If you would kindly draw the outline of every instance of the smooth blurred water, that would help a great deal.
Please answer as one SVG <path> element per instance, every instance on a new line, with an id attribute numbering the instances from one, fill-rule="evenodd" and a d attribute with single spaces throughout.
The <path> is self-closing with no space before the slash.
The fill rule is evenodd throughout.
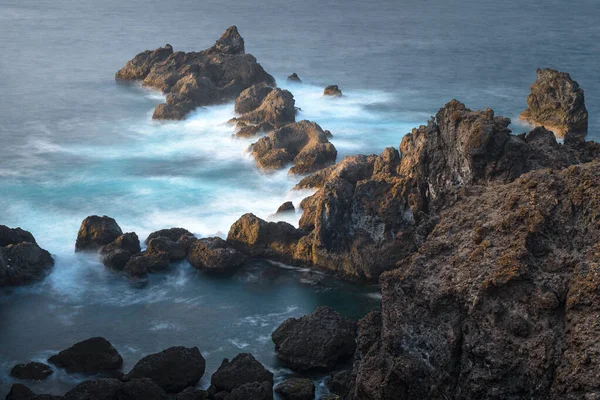
<path id="1" fill-rule="evenodd" d="M 116 84 L 113 74 L 138 52 L 171 43 L 177 51 L 208 48 L 229 25 L 237 24 L 247 48 L 278 81 L 293 92 L 301 112 L 298 118 L 313 120 L 332 132 L 339 155 L 380 152 L 386 146 L 398 146 L 403 135 L 426 120 L 453 97 L 476 109 L 491 107 L 497 114 L 512 118 L 517 133 L 528 129 L 516 121 L 539 67 L 551 67 L 570 72 L 585 90 L 590 119 L 590 139 L 600 139 L 600 27 L 600 4 L 597 0 L 565 1 L 418 0 L 263 2 L 208 1 L 58 1 L 0 0 L 0 224 L 19 226 L 32 232 L 57 260 L 55 270 L 46 281 L 26 288 L 0 292 L 0 397 L 9 387 L 8 369 L 14 363 L 40 358 L 91 335 L 105 335 L 123 352 L 127 368 L 141 356 L 174 345 L 198 345 L 208 358 L 209 375 L 222 359 L 243 350 L 253 352 L 271 368 L 278 371 L 268 334 L 285 318 L 309 313 L 319 304 L 328 304 L 356 319 L 378 304 L 376 288 L 349 285 L 317 274 L 253 264 L 232 280 L 211 279 L 196 273 L 184 263 L 141 284 L 104 270 L 94 257 L 73 254 L 75 236 L 81 220 L 92 213 L 114 216 L 125 231 L 136 231 L 142 238 L 155 229 L 181 225 L 199 236 L 225 235 L 232 222 L 247 211 L 267 219 L 287 199 L 296 203 L 311 192 L 289 192 L 298 179 L 283 172 L 261 174 L 245 151 L 251 140 L 232 138 L 233 128 L 224 123 L 233 116 L 232 104 L 198 110 L 187 121 L 164 123 L 151 121 L 152 109 L 164 96 L 136 85 Z M 59 393 L 79 379 L 59 373 L 35 388 Z M 323 86 L 338 83 L 346 97 L 328 100 L 321 96 Z M 305 82 L 301 85 L 288 85 L 284 78 L 296 71 Z M 286 217 L 295 224 L 299 214 Z"/>

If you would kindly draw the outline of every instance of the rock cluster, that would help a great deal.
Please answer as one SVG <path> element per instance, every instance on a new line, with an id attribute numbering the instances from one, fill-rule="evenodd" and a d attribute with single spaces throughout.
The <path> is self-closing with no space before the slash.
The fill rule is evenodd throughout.
<path id="1" fill-rule="evenodd" d="M 531 93 L 527 99 L 528 108 L 521 114 L 520 118 L 530 123 L 547 128 L 560 137 L 577 136 L 583 137 L 587 135 L 588 127 L 588 114 L 584 100 L 584 92 L 577 82 L 571 79 L 570 74 L 550 69 L 537 69 L 537 81 L 531 87 Z"/>
<path id="2" fill-rule="evenodd" d="M 233 100 L 244 90 L 253 85 L 263 83 L 269 85 L 274 85 L 274 78 L 266 72 L 251 54 L 245 54 L 244 41 L 235 26 L 231 26 L 211 48 L 198 52 L 174 52 L 171 44 L 153 51 L 148 50 L 137 55 L 115 74 L 118 81 L 129 81 L 142 80 L 142 85 L 160 90 L 167 95 L 166 103 L 157 105 L 153 116 L 154 119 L 182 119 L 196 107 L 222 103 Z"/>
<path id="3" fill-rule="evenodd" d="M 48 274 L 54 264 L 54 261 L 49 252 L 39 247 L 35 239 L 31 233 L 19 228 L 10 228 L 0 224 L 0 287 L 5 286 L 13 286 L 26 284 L 41 279 Z"/>

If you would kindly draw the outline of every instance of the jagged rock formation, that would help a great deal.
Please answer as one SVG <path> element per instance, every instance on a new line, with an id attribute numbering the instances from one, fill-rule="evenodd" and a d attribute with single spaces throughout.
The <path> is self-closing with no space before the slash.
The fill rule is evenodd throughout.
<path id="1" fill-rule="evenodd" d="M 100 248 L 99 255 L 100 253 L 100 258 L 104 265 L 108 268 L 116 270 L 123 270 L 132 256 L 141 252 L 141 249 L 139 239 L 136 233 L 132 232 L 133 233 L 126 233 L 120 236 L 112 242 Z"/>
<path id="2" fill-rule="evenodd" d="M 280 169 L 289 164 L 294 164 L 288 172 L 296 174 L 303 174 L 310 173 L 334 163 L 337 156 L 337 151 L 327 138 L 324 132 L 318 124 L 305 120 L 287 125 L 263 137 L 252 145 L 252 154 L 257 161 L 257 165 L 264 170 Z"/>
<path id="3" fill-rule="evenodd" d="M 54 261 L 49 252 L 39 247 L 35 239 L 31 233 L 20 228 L 10 228 L 0 224 L 0 287 L 7 286 L 23 285 L 43 278 L 48 274 L 54 264 Z"/>
<path id="4" fill-rule="evenodd" d="M 292 202 L 290 201 L 288 201 L 284 203 L 277 209 L 276 214 L 292 213 L 295 212 L 295 208 Z"/>
<path id="5" fill-rule="evenodd" d="M 217 104 L 233 100 L 244 90 L 253 85 L 261 83 L 273 86 L 274 78 L 266 72 L 251 54 L 245 54 L 244 41 L 235 26 L 231 26 L 211 48 L 198 52 L 174 52 L 171 44 L 153 51 L 148 50 L 137 55 L 115 74 L 116 79 L 122 81 L 142 80 L 142 85 L 160 90 L 167 95 L 166 103 L 156 106 L 153 119 L 182 119 L 196 107 Z"/>
<path id="6" fill-rule="evenodd" d="M 382 313 L 371 315 L 359 324 L 359 353 L 352 399 L 450 398 L 459 399 L 570 399 L 595 398 L 600 392 L 598 355 L 600 350 L 597 340 L 600 330 L 597 319 L 600 288 L 599 270 L 600 204 L 600 161 L 559 170 L 540 170 L 523 175 L 513 182 L 484 186 L 476 185 L 452 191 L 452 199 L 440 214 L 439 222 L 416 253 L 399 263 L 397 269 L 382 275 Z"/>
<path id="7" fill-rule="evenodd" d="M 315 396 L 315 386 L 311 379 L 305 378 L 289 378 L 275 387 L 275 391 L 283 400 L 313 400 Z"/>
<path id="8" fill-rule="evenodd" d="M 255 85 L 241 94 L 236 101 L 236 112 L 241 112 L 237 110 L 248 110 L 234 120 L 239 124 L 241 123 L 252 126 L 259 130 L 260 127 L 269 126 L 271 130 L 295 122 L 295 117 L 296 111 L 294 98 L 291 92 L 277 88 L 274 89 L 262 86 L 254 91 Z M 259 102 L 258 100 L 264 93 L 261 89 L 271 89 Z M 257 97 L 253 99 L 249 97 L 253 95 Z"/>
<path id="9" fill-rule="evenodd" d="M 527 99 L 528 108 L 521 114 L 520 118 L 538 126 L 543 126 L 552 131 L 559 137 L 570 135 L 583 137 L 587 135 L 588 127 L 588 114 L 584 100 L 584 92 L 577 82 L 571 79 L 570 74 L 550 69 L 537 69 L 537 81 L 531 86 L 531 93 Z"/>

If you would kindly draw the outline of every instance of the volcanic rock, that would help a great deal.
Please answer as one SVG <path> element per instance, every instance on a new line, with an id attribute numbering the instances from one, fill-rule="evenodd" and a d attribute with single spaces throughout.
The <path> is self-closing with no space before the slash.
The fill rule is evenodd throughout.
<path id="1" fill-rule="evenodd" d="M 4 225 L 0 225 L 0 247 L 5 247 L 9 245 L 15 245 L 23 242 L 36 243 L 36 241 L 34 237 L 31 233 L 20 228 L 10 228 Z"/>
<path id="2" fill-rule="evenodd" d="M 14 366 L 11 371 L 9 375 L 18 379 L 35 380 L 42 380 L 46 378 L 53 373 L 52 369 L 47 365 L 42 363 L 36 362 L 30 362 L 26 364 L 19 364 Z"/>
<path id="3" fill-rule="evenodd" d="M 247 383 L 236 388 L 226 397 L 226 400 L 273 400 L 273 392 L 272 383 L 266 382 L 253 382 L 251 383 Z"/>
<path id="4" fill-rule="evenodd" d="M 114 241 L 123 234 L 120 227 L 114 219 L 107 216 L 102 217 L 94 215 L 95 216 L 90 216 L 83 220 L 79 230 L 76 242 L 75 251 L 86 251 L 95 250 Z"/>
<path id="5" fill-rule="evenodd" d="M 342 92 L 337 85 L 328 85 L 324 90 L 324 95 L 327 96 L 338 97 L 342 97 Z"/>
<path id="6" fill-rule="evenodd" d="M 269 371 L 249 353 L 240 353 L 230 361 L 228 359 L 224 359 L 221 365 L 211 377 L 211 384 L 215 387 L 217 391 L 224 391 L 231 392 L 235 389 L 245 384 L 256 382 L 260 383 L 265 382 L 269 383 L 271 389 L 273 385 L 273 374 Z"/>
<path id="7" fill-rule="evenodd" d="M 289 400 L 313 400 L 315 396 L 315 386 L 311 379 L 305 378 L 292 378 L 286 380 L 275 387 L 275 392 L 279 394 L 282 399 Z"/>
<path id="8" fill-rule="evenodd" d="M 39 247 L 33 239 L 33 242 L 26 241 L 15 244 L 10 244 L 5 247 L 0 247 L 0 287 L 4 286 L 21 285 L 29 283 L 33 281 L 41 279 L 47 275 L 54 264 L 54 261 L 49 252 Z M 13 242 L 22 238 L 29 240 L 33 238 L 25 235 L 14 238 Z"/>
<path id="9" fill-rule="evenodd" d="M 128 262 L 134 254 L 138 254 L 141 251 L 139 238 L 136 233 L 132 232 L 130 233 L 126 233 L 120 236 L 112 242 L 100 248 L 99 255 L 100 253 L 100 259 L 107 268 L 118 270 L 123 270 Z"/>
<path id="10" fill-rule="evenodd" d="M 267 85 L 263 83 L 254 85 L 244 90 L 240 94 L 236 99 L 234 109 L 237 114 L 243 114 L 248 113 L 258 108 L 266 97 L 273 91 L 273 87 Z"/>
<path id="11" fill-rule="evenodd" d="M 149 273 L 161 271 L 169 267 L 170 259 L 169 253 L 163 252 L 150 252 L 146 251 L 133 256 L 129 260 L 125 266 L 124 271 L 131 276 L 136 277 L 143 277 Z"/>
<path id="12" fill-rule="evenodd" d="M 118 352 L 109 341 L 101 337 L 95 337 L 77 343 L 55 355 L 51 356 L 48 361 L 60 368 L 64 368 L 71 373 L 83 373 L 94 374 L 99 372 L 120 369 L 123 363 L 123 359 Z"/>
<path id="13" fill-rule="evenodd" d="M 145 241 L 146 244 L 149 244 L 150 240 L 154 238 L 160 237 L 164 237 L 168 238 L 172 241 L 176 241 L 180 240 L 184 236 L 193 236 L 193 234 L 187 230 L 183 228 L 170 228 L 168 229 L 164 229 L 157 231 L 153 232 L 149 235 Z"/>
<path id="14" fill-rule="evenodd" d="M 295 71 L 294 73 L 287 77 L 288 82 L 289 81 L 298 83 L 302 83 L 302 81 Z"/>
<path id="15" fill-rule="evenodd" d="M 294 96 L 289 91 L 276 88 L 270 91 L 261 101 L 259 106 L 243 114 L 236 118 L 237 122 L 241 122 L 258 126 L 260 124 L 267 124 L 276 128 L 295 122 L 295 116 L 296 112 Z M 248 99 L 249 95 L 246 90 L 240 96 L 243 100 L 236 100 L 236 110 L 241 109 L 249 109 L 253 106 Z M 263 93 L 255 93 L 256 98 Z M 255 88 L 253 87 L 248 90 Z"/>
<path id="16" fill-rule="evenodd" d="M 230 245 L 224 240 L 218 237 L 200 239 L 191 247 L 187 257 L 189 262 L 193 267 L 203 271 L 218 274 L 230 274 L 236 271 L 239 267 L 243 265 L 246 260 L 246 256 L 242 253 L 238 251 Z"/>
<path id="17" fill-rule="evenodd" d="M 276 214 L 279 214 L 293 212 L 295 211 L 295 208 L 292 202 L 291 201 L 287 201 L 280 206 L 277 211 Z"/>

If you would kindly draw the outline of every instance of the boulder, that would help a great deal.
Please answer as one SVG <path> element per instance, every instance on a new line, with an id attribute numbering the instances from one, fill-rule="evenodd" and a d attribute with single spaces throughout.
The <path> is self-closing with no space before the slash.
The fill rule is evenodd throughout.
<path id="1" fill-rule="evenodd" d="M 114 219 L 107 216 L 102 217 L 94 215 L 95 216 L 90 216 L 83 220 L 78 233 L 76 242 L 75 251 L 88 251 L 95 250 L 114 241 L 123 234 L 120 227 Z"/>
<path id="2" fill-rule="evenodd" d="M 286 380 L 275 387 L 275 391 L 283 400 L 313 400 L 315 396 L 315 386 L 311 379 L 305 378 L 292 378 Z"/>
<path id="3" fill-rule="evenodd" d="M 237 114 L 243 114 L 248 113 L 258 108 L 266 97 L 270 94 L 273 89 L 274 88 L 263 83 L 261 83 L 250 87 L 241 92 L 239 96 L 237 97 L 235 102 L 234 109 Z"/>
<path id="4" fill-rule="evenodd" d="M 117 394 L 117 400 L 167 400 L 169 398 L 166 392 L 152 380 L 147 378 L 143 378 L 141 379 L 134 379 L 122 383 Z"/>
<path id="5" fill-rule="evenodd" d="M 272 392 L 273 380 L 273 374 L 269 371 L 249 353 L 240 353 L 230 361 L 228 359 L 224 359 L 221 365 L 211 377 L 211 384 L 216 388 L 217 392 L 223 391 L 230 392 L 246 384 L 256 382 L 260 383 L 267 382 Z"/>
<path id="6" fill-rule="evenodd" d="M 236 388 L 225 398 L 228 400 L 273 400 L 273 392 L 272 383 L 266 382 L 253 382 L 251 383 L 247 383 Z"/>
<path id="7" fill-rule="evenodd" d="M 270 91 L 262 100 L 259 106 L 254 109 L 243 114 L 238 117 L 236 121 L 254 125 L 267 124 L 276 128 L 295 122 L 295 117 L 296 111 L 294 98 L 290 91 L 275 88 Z M 236 109 L 242 102 L 236 100 Z M 244 96 L 245 92 L 240 95 Z"/>
<path id="8" fill-rule="evenodd" d="M 277 214 L 287 213 L 291 213 L 295 212 L 295 208 L 292 202 L 290 201 L 286 201 L 288 202 L 283 203 L 278 209 L 276 213 Z"/>
<path id="9" fill-rule="evenodd" d="M 168 393 L 177 393 L 191 386 L 195 386 L 203 375 L 205 371 L 206 362 L 197 347 L 190 348 L 180 347 L 172 347 L 157 353 L 148 355 L 140 360 L 126 376 L 127 379 L 134 379 L 147 378 L 151 379 Z"/>
<path id="10" fill-rule="evenodd" d="M 180 392 L 176 395 L 175 400 L 209 400 L 209 393 L 206 391 L 198 389 L 191 387 L 189 387 L 184 390 Z"/>
<path id="11" fill-rule="evenodd" d="M 528 108 L 521 114 L 520 118 L 537 126 L 543 126 L 552 131 L 559 137 L 564 137 L 571 135 L 583 137 L 587 135 L 588 127 L 588 114 L 584 100 L 584 92 L 577 82 L 571 79 L 570 74 L 550 69 L 537 69 L 537 81 L 531 85 L 531 93 L 527 99 Z"/>
<path id="12" fill-rule="evenodd" d="M 43 380 L 53 373 L 53 371 L 50 366 L 39 362 L 30 362 L 26 364 L 19 364 L 14 366 L 11 371 L 9 375 L 18 379 L 29 380 Z"/>
<path id="13" fill-rule="evenodd" d="M 120 369 L 123 363 L 122 357 L 109 341 L 101 337 L 95 337 L 77 343 L 70 347 L 49 358 L 48 361 L 60 368 L 64 368 L 71 373 L 82 373 L 93 374 L 104 371 L 116 370 Z"/>
<path id="14" fill-rule="evenodd" d="M 109 379 L 89 380 L 83 382 L 65 394 L 65 400 L 163 400 L 167 400 L 168 397 L 165 391 L 150 379 L 143 378 L 141 379 L 135 379 L 124 382 L 114 379 Z"/>
<path id="15" fill-rule="evenodd" d="M 342 92 L 337 85 L 328 85 L 324 90 L 324 94 L 325 96 L 338 97 L 342 97 Z"/>
<path id="16" fill-rule="evenodd" d="M 41 279 L 47 275 L 55 263 L 49 252 L 39 247 L 35 242 L 23 242 L 16 244 L 10 244 L 5 247 L 0 247 L 0 287 L 5 286 L 23 285 Z"/>
<path id="17" fill-rule="evenodd" d="M 178 241 L 184 237 L 195 237 L 192 233 L 187 230 L 183 228 L 171 228 L 167 229 L 163 229 L 158 231 L 152 232 L 146 239 L 144 243 L 149 244 L 150 240 L 154 238 L 161 237 L 165 237 L 173 241 Z"/>
<path id="18" fill-rule="evenodd" d="M 138 236 L 133 232 L 129 233 L 126 233 L 120 236 L 112 242 L 100 248 L 99 255 L 100 253 L 100 258 L 104 265 L 108 268 L 116 270 L 123 270 L 128 262 L 134 254 L 137 254 L 141 252 L 140 242 Z"/>
<path id="19" fill-rule="evenodd" d="M 6 396 L 6 400 L 29 400 L 35 398 L 36 394 L 30 389 L 26 386 L 22 384 L 13 384 L 9 392 Z"/>
<path id="20" fill-rule="evenodd" d="M 15 245 L 23 242 L 36 243 L 36 241 L 34 237 L 31 233 L 20 228 L 10 228 L 4 225 L 0 225 L 0 247 L 5 247 L 9 245 Z"/>
<path id="21" fill-rule="evenodd" d="M 263 137 L 252 146 L 252 154 L 256 160 L 259 167 L 264 170 L 280 169 L 288 164 L 293 163 L 290 173 L 301 174 L 310 173 L 334 163 L 337 156 L 337 150 L 328 140 L 320 126 L 316 123 L 304 120 L 299 122 L 289 124 Z"/>
<path id="22" fill-rule="evenodd" d="M 187 258 L 190 263 L 194 268 L 207 272 L 217 274 L 233 274 L 246 260 L 246 256 L 234 248 L 224 240 L 218 237 L 212 237 L 198 240 L 190 249 Z"/>
<path id="23" fill-rule="evenodd" d="M 246 54 L 244 41 L 235 26 L 230 26 L 211 48 L 198 52 L 173 52 L 171 45 L 152 51 L 148 50 L 137 55 L 115 74 L 118 81 L 142 80 L 142 85 L 160 90 L 167 95 L 166 103 L 157 106 L 153 115 L 153 119 L 183 119 L 197 107 L 218 104 L 233 100 L 244 90 L 256 84 L 274 85 L 275 81 L 261 66 L 251 54 Z"/>
<path id="24" fill-rule="evenodd" d="M 298 83 L 302 83 L 302 81 L 295 71 L 294 73 L 287 77 L 287 80 L 293 82 Z"/>
<path id="25" fill-rule="evenodd" d="M 343 370 L 332 373 L 328 378 L 326 382 L 327 387 L 331 392 L 339 395 L 343 398 L 347 398 L 352 382 L 352 374 L 350 370 Z"/>
<path id="26" fill-rule="evenodd" d="M 277 356 L 295 371 L 330 370 L 340 363 L 351 357 L 356 349 L 356 323 L 344 317 L 329 307 L 320 306 L 311 314 L 297 319 L 293 318 L 288 319 L 273 332 L 272 336 Z"/>
<path id="27" fill-rule="evenodd" d="M 168 254 L 169 258 L 171 262 L 179 261 L 185 259 L 187 253 L 185 250 L 184 245 L 178 241 L 174 241 L 167 237 L 158 236 L 153 238 L 149 240 L 148 245 L 146 251 L 149 254 L 157 254 L 164 253 Z"/>
<path id="28" fill-rule="evenodd" d="M 162 271 L 169 267 L 170 259 L 169 253 L 163 252 L 150 252 L 146 251 L 133 256 L 129 260 L 124 267 L 124 271 L 132 277 L 144 277 L 149 273 Z"/>

